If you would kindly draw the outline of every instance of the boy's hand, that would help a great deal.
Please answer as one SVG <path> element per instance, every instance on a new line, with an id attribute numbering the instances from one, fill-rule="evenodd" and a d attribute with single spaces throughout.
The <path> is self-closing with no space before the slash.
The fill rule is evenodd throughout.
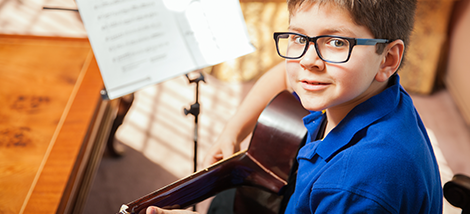
<path id="1" fill-rule="evenodd" d="M 197 212 L 194 212 L 186 210 L 168 210 L 159 208 L 154 206 L 147 207 L 146 214 L 194 214 Z"/>
<path id="2" fill-rule="evenodd" d="M 218 161 L 229 157 L 240 150 L 240 145 L 245 138 L 253 131 L 259 116 L 268 103 L 280 92 L 291 87 L 287 84 L 287 78 L 285 70 L 285 63 L 281 62 L 265 73 L 256 83 L 247 95 L 235 114 L 227 124 L 214 145 L 207 153 L 203 165 L 206 167 Z"/>
<path id="3" fill-rule="evenodd" d="M 236 140 L 232 140 L 227 137 L 221 136 L 222 139 L 219 139 L 216 144 L 214 144 L 208 152 L 204 160 L 204 167 L 207 167 L 221 160 L 229 157 L 240 150 L 240 147 L 238 143 L 236 143 Z"/>

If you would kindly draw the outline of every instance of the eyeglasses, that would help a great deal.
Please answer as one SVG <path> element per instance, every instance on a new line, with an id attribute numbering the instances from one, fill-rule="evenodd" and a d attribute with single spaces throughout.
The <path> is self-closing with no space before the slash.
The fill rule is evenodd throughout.
<path id="1" fill-rule="evenodd" d="M 323 35 L 315 37 L 310 37 L 301 34 L 290 32 L 276 32 L 274 35 L 277 51 L 280 56 L 287 59 L 299 59 L 307 52 L 310 42 L 314 43 L 317 55 L 325 62 L 334 63 L 344 63 L 349 60 L 352 50 L 355 45 L 375 45 L 379 43 L 388 43 L 392 40 L 382 39 L 364 39 L 343 37 L 339 36 Z"/>

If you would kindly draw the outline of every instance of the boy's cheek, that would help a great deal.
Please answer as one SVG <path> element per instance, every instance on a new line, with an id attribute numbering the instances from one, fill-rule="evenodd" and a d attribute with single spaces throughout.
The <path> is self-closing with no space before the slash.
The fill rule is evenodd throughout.
<path id="1" fill-rule="evenodd" d="M 286 74 L 287 81 L 293 89 L 295 89 L 294 87 L 295 85 L 294 86 L 295 82 L 295 77 L 296 75 L 292 72 L 288 70 L 290 69 L 287 69 Z"/>
<path id="2" fill-rule="evenodd" d="M 291 85 L 293 87 L 295 83 L 298 78 L 298 66 L 296 66 L 296 63 L 294 63 L 286 61 L 286 72 L 287 80 Z"/>

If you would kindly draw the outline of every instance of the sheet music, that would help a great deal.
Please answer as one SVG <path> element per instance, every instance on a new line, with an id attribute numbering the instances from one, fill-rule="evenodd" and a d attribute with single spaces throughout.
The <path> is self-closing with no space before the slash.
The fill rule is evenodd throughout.
<path id="1" fill-rule="evenodd" d="M 77 4 L 86 29 L 102 75 L 108 95 L 112 99 L 135 91 L 148 85 L 157 83 L 176 76 L 201 68 L 220 63 L 254 51 L 254 47 L 250 44 L 238 0 L 77 0 Z"/>
<path id="2" fill-rule="evenodd" d="M 239 2 L 235 0 L 228 1 L 214 0 L 166 0 L 167 6 L 170 10 L 175 11 L 175 16 L 183 36 L 198 65 L 203 66 L 211 65 L 220 63 L 228 59 L 232 59 L 254 51 L 253 46 L 249 45 L 250 43 Z M 182 12 L 177 10 L 184 8 Z"/>

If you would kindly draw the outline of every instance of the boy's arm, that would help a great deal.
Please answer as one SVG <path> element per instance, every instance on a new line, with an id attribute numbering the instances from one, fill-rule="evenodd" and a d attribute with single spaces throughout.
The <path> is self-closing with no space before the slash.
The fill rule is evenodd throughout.
<path id="1" fill-rule="evenodd" d="M 253 130 L 260 114 L 272 98 L 280 92 L 289 88 L 287 84 L 285 68 L 284 63 L 279 63 L 264 74 L 255 84 L 238 108 L 237 111 L 226 125 L 216 142 L 209 151 L 204 161 L 204 165 L 207 166 L 225 158 L 229 157 L 240 149 L 240 144 Z"/>

